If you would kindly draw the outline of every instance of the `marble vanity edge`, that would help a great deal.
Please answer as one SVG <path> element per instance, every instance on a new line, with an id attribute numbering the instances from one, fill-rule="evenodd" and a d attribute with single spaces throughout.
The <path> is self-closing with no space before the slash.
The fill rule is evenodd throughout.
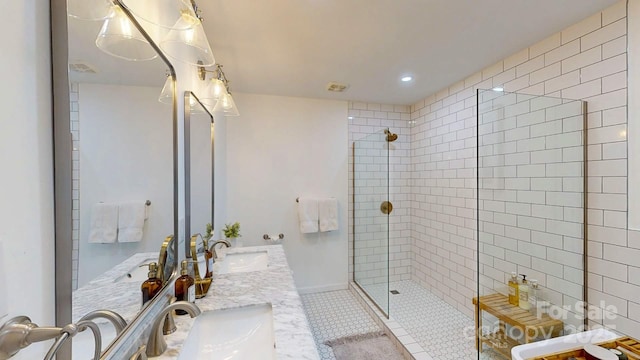
<path id="1" fill-rule="evenodd" d="M 282 245 L 259 246 L 229 249 L 226 254 L 262 251 L 267 251 L 269 259 L 269 265 L 267 270 L 251 272 L 230 274 L 214 274 L 214 279 L 208 294 L 205 298 L 195 301 L 202 311 L 226 309 L 269 303 L 272 305 L 273 319 L 277 358 L 291 360 L 319 360 L 319 355 L 302 304 L 300 297 L 296 289 L 290 269 Z M 187 316 L 176 317 L 177 332 L 165 337 L 169 347 L 163 355 L 154 359 L 163 360 L 176 359 L 195 319 L 191 319 Z"/>

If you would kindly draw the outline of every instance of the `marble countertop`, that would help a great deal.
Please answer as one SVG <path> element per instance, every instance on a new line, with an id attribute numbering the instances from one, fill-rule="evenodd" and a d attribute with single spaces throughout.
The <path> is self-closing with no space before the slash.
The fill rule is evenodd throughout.
<path id="1" fill-rule="evenodd" d="M 132 256 L 73 292 L 72 297 L 72 321 L 75 323 L 84 315 L 94 310 L 107 309 L 114 310 L 124 318 L 129 323 L 134 319 L 140 310 L 142 301 L 140 289 L 142 282 L 117 282 L 116 280 L 126 275 L 128 272 L 142 264 L 152 261 L 158 262 L 158 254 L 153 252 L 147 252 L 145 253 L 137 253 Z M 108 322 L 106 319 L 99 318 L 94 320 L 96 322 Z"/>
<path id="2" fill-rule="evenodd" d="M 272 307 L 277 359 L 305 360 L 318 360 L 319 356 L 314 341 L 299 295 L 294 284 L 293 278 L 287 262 L 283 247 L 279 245 L 233 248 L 226 250 L 226 254 L 261 251 L 268 251 L 268 269 L 260 271 L 228 274 L 217 274 L 214 267 L 213 282 L 206 297 L 196 300 L 196 304 L 203 311 L 234 308 L 258 304 L 270 303 Z M 176 359 L 195 319 L 185 316 L 175 316 L 177 331 L 164 337 L 169 347 L 162 356 L 153 358 L 163 360 Z"/>

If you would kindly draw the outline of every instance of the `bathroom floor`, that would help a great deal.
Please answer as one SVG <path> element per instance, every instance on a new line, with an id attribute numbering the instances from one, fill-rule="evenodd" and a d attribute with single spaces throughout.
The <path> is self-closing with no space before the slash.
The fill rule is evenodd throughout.
<path id="1" fill-rule="evenodd" d="M 397 290 L 399 294 L 389 296 L 391 317 L 403 326 L 405 333 L 411 335 L 434 360 L 457 359 L 478 359 L 473 336 L 474 321 L 412 280 L 390 283 L 389 290 Z M 350 335 L 365 333 L 380 330 L 375 323 L 359 304 L 349 290 L 302 295 L 302 300 L 322 359 L 334 359 L 331 349 L 323 344 L 324 341 Z M 488 349 L 481 354 L 481 360 L 505 360 L 500 356 Z M 368 287 L 367 291 L 377 291 Z"/>
<path id="2" fill-rule="evenodd" d="M 303 306 L 310 324 L 319 353 L 322 360 L 335 360 L 332 349 L 328 346 L 324 345 L 324 342 L 348 336 L 370 333 L 381 330 L 379 327 L 369 315 L 360 305 L 352 293 L 348 290 L 340 290 L 327 292 L 301 295 Z"/>

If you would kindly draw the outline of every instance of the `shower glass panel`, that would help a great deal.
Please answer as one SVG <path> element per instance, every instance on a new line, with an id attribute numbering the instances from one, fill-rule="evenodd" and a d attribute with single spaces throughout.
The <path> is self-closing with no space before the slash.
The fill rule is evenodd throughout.
<path id="1" fill-rule="evenodd" d="M 489 348 L 510 358 L 510 348 L 517 344 L 580 331 L 584 326 L 585 276 L 585 183 L 586 103 L 580 101 L 486 90 L 478 90 L 477 127 L 478 136 L 477 151 L 478 289 L 481 307 L 476 309 L 480 324 L 480 345 L 485 351 Z M 509 305 L 509 281 L 513 271 L 520 280 L 520 285 Z M 527 284 L 522 284 L 522 275 L 526 275 Z M 534 299 L 534 279 L 538 285 Z M 526 326 L 531 326 L 529 333 L 523 331 Z"/>
<path id="2" fill-rule="evenodd" d="M 353 180 L 354 206 L 353 210 L 354 224 L 354 281 L 376 304 L 388 317 L 389 311 L 389 214 L 391 210 L 389 200 L 389 148 L 385 129 L 379 132 L 369 135 L 353 143 Z"/>

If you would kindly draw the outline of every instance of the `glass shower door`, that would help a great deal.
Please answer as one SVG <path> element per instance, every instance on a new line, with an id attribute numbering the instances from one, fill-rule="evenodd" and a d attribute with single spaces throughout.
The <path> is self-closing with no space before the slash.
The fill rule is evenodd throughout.
<path id="1" fill-rule="evenodd" d="M 354 281 L 388 317 L 389 311 L 389 214 L 392 210 L 392 205 L 389 201 L 389 149 L 385 131 L 380 132 L 369 135 L 353 143 L 354 164 L 353 174 L 354 206 L 353 210 L 354 238 Z"/>

